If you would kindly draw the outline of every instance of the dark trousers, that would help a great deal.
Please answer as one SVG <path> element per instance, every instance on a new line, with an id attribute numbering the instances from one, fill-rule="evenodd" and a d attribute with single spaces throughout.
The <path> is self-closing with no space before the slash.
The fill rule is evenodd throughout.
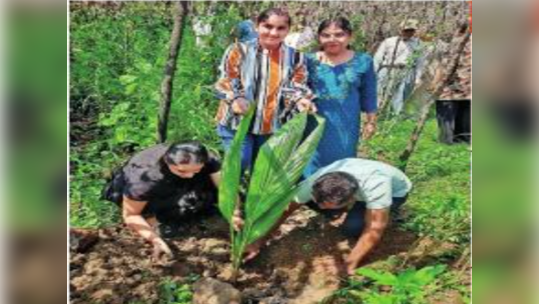
<path id="1" fill-rule="evenodd" d="M 367 210 L 365 202 L 356 202 L 352 208 L 348 213 L 341 227 L 343 234 L 349 237 L 358 237 L 362 234 L 365 227 L 365 215 Z M 323 214 L 326 218 L 334 219 L 340 216 L 344 212 L 342 209 L 334 210 L 321 209 L 312 201 L 308 203 L 308 206 L 318 212 Z M 395 216 L 398 212 L 400 208 L 407 200 L 407 196 L 403 197 L 394 197 L 390 210 L 391 216 Z"/>
<path id="2" fill-rule="evenodd" d="M 441 143 L 451 144 L 461 142 L 465 142 L 469 143 L 471 139 L 471 100 L 437 100 L 436 105 L 436 113 L 439 130 L 439 139 Z"/>

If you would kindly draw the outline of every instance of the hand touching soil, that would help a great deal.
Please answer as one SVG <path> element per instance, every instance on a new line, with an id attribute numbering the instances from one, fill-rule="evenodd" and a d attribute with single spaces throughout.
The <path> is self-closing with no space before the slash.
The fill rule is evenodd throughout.
<path id="1" fill-rule="evenodd" d="M 168 245 L 160 238 L 153 241 L 153 252 L 152 257 L 154 261 L 158 263 L 165 262 L 174 258 L 172 251 Z"/>

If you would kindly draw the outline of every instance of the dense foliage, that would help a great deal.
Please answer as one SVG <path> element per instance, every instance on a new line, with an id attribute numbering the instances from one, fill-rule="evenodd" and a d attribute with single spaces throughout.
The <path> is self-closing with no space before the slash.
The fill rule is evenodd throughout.
<path id="1" fill-rule="evenodd" d="M 159 89 L 167 54 L 171 28 L 171 6 L 163 3 L 156 5 L 149 3 L 133 3 L 128 5 L 106 9 L 100 6 L 72 10 L 71 107 L 71 176 L 71 222 L 73 226 L 91 227 L 108 225 L 118 221 L 116 207 L 99 200 L 101 187 L 113 168 L 121 164 L 130 153 L 156 143 L 157 118 L 159 99 Z M 224 11 L 207 18 L 214 30 L 214 35 L 205 39 L 208 46 L 201 48 L 195 44 L 195 36 L 191 26 L 186 27 L 176 75 L 169 124 L 169 140 L 190 139 L 202 141 L 215 151 L 219 146 L 213 122 L 213 116 L 217 108 L 217 103 L 213 96 L 212 87 L 216 77 L 221 56 L 230 40 L 228 34 L 233 26 L 240 20 L 237 7 L 221 7 Z"/>

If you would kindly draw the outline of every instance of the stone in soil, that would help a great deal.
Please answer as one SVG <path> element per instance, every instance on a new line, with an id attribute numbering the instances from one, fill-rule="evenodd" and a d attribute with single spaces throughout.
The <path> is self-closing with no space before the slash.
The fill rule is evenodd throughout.
<path id="1" fill-rule="evenodd" d="M 231 285 L 212 278 L 204 278 L 193 284 L 193 304 L 240 304 L 242 301 L 242 296 L 239 290 L 238 290 Z"/>

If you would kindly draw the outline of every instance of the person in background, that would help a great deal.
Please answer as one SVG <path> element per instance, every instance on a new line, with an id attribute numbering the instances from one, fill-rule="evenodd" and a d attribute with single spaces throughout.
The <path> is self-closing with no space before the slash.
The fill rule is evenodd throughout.
<path id="1" fill-rule="evenodd" d="M 203 48 L 208 46 L 207 39 L 211 34 L 212 32 L 212 28 L 210 23 L 206 20 L 202 18 L 198 17 L 194 18 L 193 19 L 193 31 L 195 34 L 196 39 L 195 42 L 196 46 L 199 47 Z"/>
<path id="2" fill-rule="evenodd" d="M 316 40 L 316 36 L 313 30 L 307 23 L 305 13 L 301 11 L 296 14 L 296 16 L 299 20 L 297 27 L 294 31 L 288 34 L 285 39 L 285 43 L 290 46 L 294 48 L 302 51 L 313 44 Z"/>
<path id="3" fill-rule="evenodd" d="M 192 28 L 195 35 L 195 45 L 200 48 L 204 48 L 208 47 L 208 40 L 212 32 L 212 26 L 210 21 L 214 15 L 214 9 L 211 4 L 206 6 L 202 6 L 192 5 L 192 16 L 191 20 L 192 24 Z"/>
<path id="4" fill-rule="evenodd" d="M 326 118 L 326 126 L 318 147 L 304 173 L 307 177 L 322 168 L 338 160 L 357 156 L 357 152 L 362 130 L 364 138 L 370 138 L 376 130 L 377 110 L 377 82 L 372 57 L 366 53 L 354 51 L 350 48 L 353 33 L 350 22 L 346 18 L 339 17 L 323 21 L 318 28 L 318 39 L 321 50 L 307 55 L 307 63 L 309 74 L 308 84 L 313 91 L 316 97 L 313 104 L 318 114 Z M 366 119 L 365 124 L 361 126 L 361 113 L 365 113 Z"/>
<path id="5" fill-rule="evenodd" d="M 218 122 L 217 132 L 222 141 L 225 151 L 229 148 L 241 119 L 252 104 L 256 109 L 254 118 L 242 148 L 242 169 L 250 169 L 261 146 L 286 120 L 286 114 L 291 113 L 291 109 L 306 110 L 310 108 L 312 96 L 311 90 L 306 86 L 307 72 L 304 62 L 304 56 L 296 50 L 284 44 L 284 40 L 289 31 L 291 24 L 291 19 L 288 13 L 278 8 L 272 8 L 261 13 L 256 20 L 257 39 L 232 44 L 225 52 L 220 68 L 221 74 L 215 86 L 220 103 L 216 118 Z"/>
<path id="6" fill-rule="evenodd" d="M 239 42 L 246 42 L 258 38 L 258 32 L 257 34 L 255 23 L 252 21 L 256 18 L 253 17 L 242 21 L 235 26 L 232 30 L 231 35 L 239 40 Z"/>
<path id="7" fill-rule="evenodd" d="M 183 222 L 192 217 L 213 209 L 217 202 L 217 189 L 220 179 L 220 163 L 216 157 L 210 154 L 204 146 L 197 142 L 184 142 L 167 145 L 161 144 L 146 149 L 136 154 L 120 168 L 114 172 L 112 179 L 103 190 L 103 198 L 121 205 L 122 211 L 122 216 L 124 223 L 141 237 L 152 244 L 154 248 L 154 257 L 158 259 L 163 256 L 172 257 L 172 251 L 164 240 L 179 236 L 179 228 Z"/>
<path id="8" fill-rule="evenodd" d="M 421 77 L 421 72 L 423 68 L 422 44 L 416 34 L 419 22 L 415 19 L 406 19 L 401 23 L 400 30 L 400 35 L 388 38 L 381 43 L 376 52 L 374 58 L 375 70 L 378 77 L 378 97 L 380 102 L 384 104 L 390 101 L 394 114 L 400 114 L 404 106 L 404 102 L 411 93 L 416 85 L 420 85 Z"/>

